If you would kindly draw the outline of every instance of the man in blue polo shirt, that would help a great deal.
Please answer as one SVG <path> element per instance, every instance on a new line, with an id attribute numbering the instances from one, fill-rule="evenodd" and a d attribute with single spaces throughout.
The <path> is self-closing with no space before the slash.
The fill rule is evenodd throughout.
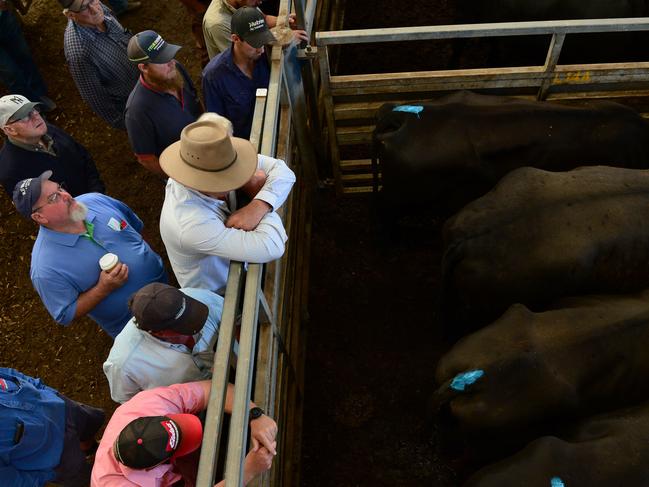
<path id="1" fill-rule="evenodd" d="M 191 79 L 185 68 L 174 58 L 180 47 L 166 42 L 155 31 L 147 30 L 134 35 L 129 42 L 127 52 L 130 61 L 137 64 L 140 74 L 140 79 L 131 93 L 126 104 L 125 118 L 128 135 L 132 148 L 138 160 L 145 168 L 165 178 L 167 177 L 160 168 L 158 159 L 164 149 L 180 138 L 180 133 L 185 126 L 195 121 L 202 112 L 203 108 Z"/>
<path id="2" fill-rule="evenodd" d="M 0 367 L 0 477 L 4 486 L 42 486 L 51 480 L 64 486 L 77 487 L 87 486 L 90 480 L 91 465 L 86 462 L 86 455 L 93 452 L 97 445 L 94 436 L 103 424 L 105 418 L 102 410 L 75 402 L 60 394 L 37 379 L 30 377 L 10 368 Z"/>
<path id="3" fill-rule="evenodd" d="M 131 294 L 150 282 L 167 282 L 167 277 L 161 259 L 143 239 L 140 233 L 143 227 L 141 220 L 125 204 L 99 193 L 83 194 L 76 199 L 50 179 L 51 171 L 47 171 L 38 177 L 20 181 L 14 189 L 13 200 L 18 212 L 39 224 L 40 228 L 32 253 L 31 268 L 31 279 L 46 308 L 56 321 L 65 325 L 86 314 L 94 320 L 113 338 L 120 332 L 131 317 L 127 302 Z M 102 271 L 97 262 L 108 252 L 117 255 L 119 262 L 114 267 Z"/>

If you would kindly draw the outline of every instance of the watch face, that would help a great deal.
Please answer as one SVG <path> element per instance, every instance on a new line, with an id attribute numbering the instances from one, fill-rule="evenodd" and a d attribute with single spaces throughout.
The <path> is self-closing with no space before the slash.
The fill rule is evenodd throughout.
<path id="1" fill-rule="evenodd" d="M 260 417 L 260 416 L 264 414 L 264 412 L 261 408 L 257 407 L 251 409 L 249 414 L 250 420 L 256 419 Z"/>

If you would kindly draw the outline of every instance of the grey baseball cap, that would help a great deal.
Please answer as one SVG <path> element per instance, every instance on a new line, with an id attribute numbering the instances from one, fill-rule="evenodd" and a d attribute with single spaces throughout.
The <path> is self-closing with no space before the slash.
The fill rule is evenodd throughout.
<path id="1" fill-rule="evenodd" d="M 32 102 L 22 95 L 13 94 L 11 95 L 7 95 L 0 98 L 0 127 L 3 127 L 10 123 L 14 122 L 23 118 L 29 114 L 34 108 L 36 106 L 42 104 L 39 102 Z"/>
<path id="2" fill-rule="evenodd" d="M 243 40 L 255 48 L 259 48 L 264 45 L 276 42 L 275 38 L 268 28 L 263 14 L 259 9 L 251 7 L 239 7 L 233 15 L 231 21 L 231 32 L 237 35 Z"/>
<path id="3" fill-rule="evenodd" d="M 130 61 L 136 63 L 144 63 L 163 64 L 172 60 L 181 47 L 167 42 L 158 34 L 152 30 L 147 30 L 136 34 L 130 39 L 127 48 L 127 56 Z"/>

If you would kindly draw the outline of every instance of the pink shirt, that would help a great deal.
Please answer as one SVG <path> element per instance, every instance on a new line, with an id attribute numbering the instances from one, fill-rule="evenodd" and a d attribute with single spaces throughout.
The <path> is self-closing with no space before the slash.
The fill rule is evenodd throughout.
<path id="1" fill-rule="evenodd" d="M 196 414 L 206 409 L 208 399 L 204 394 L 204 389 L 200 382 L 192 382 L 183 384 L 177 384 L 166 387 L 162 387 L 140 392 L 131 399 L 116 409 L 106 428 L 96 454 L 91 479 L 91 487 L 122 487 L 126 486 L 157 487 L 166 487 L 170 486 L 182 478 L 175 468 L 175 464 L 163 464 L 149 470 L 135 470 L 121 464 L 115 459 L 112 449 L 113 443 L 123 428 L 134 419 L 144 416 L 163 416 L 168 414 L 187 413 Z"/>

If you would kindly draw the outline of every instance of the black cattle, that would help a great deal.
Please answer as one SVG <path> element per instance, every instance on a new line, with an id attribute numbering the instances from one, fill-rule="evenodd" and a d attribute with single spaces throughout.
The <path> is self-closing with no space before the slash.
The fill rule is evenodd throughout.
<path id="1" fill-rule="evenodd" d="M 437 403 L 448 405 L 452 414 L 466 431 L 516 431 L 544 420 L 572 418 L 632 405 L 649 398 L 649 354 L 645 351 L 649 338 L 649 290 L 635 296 L 595 296 L 567 299 L 558 304 L 559 308 L 537 314 L 520 304 L 514 305 L 494 323 L 460 340 L 438 363 L 435 380 L 441 385 L 436 393 Z"/>
<path id="2" fill-rule="evenodd" d="M 579 106 L 571 106 L 460 92 L 409 109 L 391 104 L 384 105 L 379 112 L 377 124 L 373 135 L 375 159 L 380 163 L 383 188 L 380 194 L 387 217 L 393 219 L 397 214 L 411 213 L 418 208 L 434 209 L 447 216 L 489 190 L 507 173 L 524 165 L 554 171 L 564 171 L 583 165 L 603 164 L 624 167 L 649 168 L 649 126 L 637 113 L 627 107 L 611 102 L 589 102 Z"/>
<path id="3" fill-rule="evenodd" d="M 649 406 L 645 405 L 641 407 L 593 418 L 582 423 L 563 439 L 548 436 L 538 439 L 514 456 L 481 470 L 466 483 L 465 487 L 600 487 L 624 486 L 644 487 L 649 485 Z"/>
<path id="4" fill-rule="evenodd" d="M 456 0 L 456 23 L 488 23 L 607 18 L 623 18 L 644 17 L 649 15 L 649 2 L 644 0 Z M 644 32 L 567 35 L 560 59 L 560 64 L 572 64 L 635 61 L 649 61 L 649 56 L 645 47 L 649 41 L 649 36 Z M 492 39 L 487 41 L 493 50 L 488 65 L 515 65 L 543 64 L 549 43 L 549 36 L 521 36 L 507 39 Z"/>
<path id="5" fill-rule="evenodd" d="M 442 263 L 443 311 L 448 319 L 474 326 L 487 323 L 498 317 L 513 303 L 522 303 L 535 310 L 560 297 L 580 295 L 633 292 L 649 287 L 649 171 L 644 171 L 597 166 L 556 173 L 530 168 L 521 168 L 509 174 L 488 194 L 468 205 L 444 225 L 445 248 Z"/>

